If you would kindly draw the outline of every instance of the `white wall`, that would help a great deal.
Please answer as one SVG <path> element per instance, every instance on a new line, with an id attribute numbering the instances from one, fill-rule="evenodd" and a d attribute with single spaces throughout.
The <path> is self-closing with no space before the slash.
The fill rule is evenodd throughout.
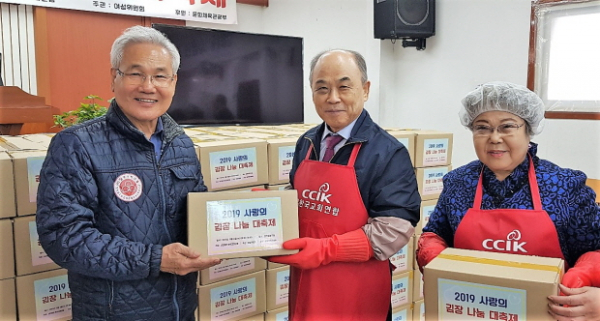
<path id="1" fill-rule="evenodd" d="M 427 40 L 427 49 L 418 52 L 415 48 L 403 48 L 400 40 L 393 45 L 390 40 L 380 41 L 373 38 L 373 0 L 272 0 L 267 8 L 238 4 L 238 24 L 233 26 L 187 22 L 191 26 L 304 37 L 305 84 L 305 123 L 321 122 L 313 107 L 307 78 L 310 59 L 321 50 L 332 48 L 346 48 L 362 52 L 367 61 L 372 92 L 366 107 L 376 121 L 385 127 L 399 127 L 437 129 L 453 132 L 455 138 L 453 165 L 457 167 L 475 159 L 470 132 L 460 125 L 458 118 L 461 97 L 478 84 L 494 80 L 504 80 L 526 85 L 527 72 L 530 12 L 530 0 L 437 0 L 436 35 Z M 539 143 L 539 155 L 560 165 L 583 170 L 592 178 L 600 179 L 600 121 L 547 120 L 544 132 L 533 140 Z"/>
<path id="2" fill-rule="evenodd" d="M 381 125 L 393 127 L 411 127 L 449 131 L 454 133 L 453 166 L 457 167 L 476 159 L 470 132 L 460 124 L 458 116 L 462 97 L 479 84 L 493 80 L 503 80 L 525 85 L 527 76 L 530 5 L 528 0 L 444 0 L 436 2 L 436 36 L 427 39 L 427 48 L 421 52 L 411 48 L 403 48 L 400 42 L 391 45 L 390 41 L 383 41 L 381 53 L 391 68 L 383 68 L 381 83 L 395 85 L 382 87 L 381 91 L 385 93 L 386 102 L 381 111 Z"/>

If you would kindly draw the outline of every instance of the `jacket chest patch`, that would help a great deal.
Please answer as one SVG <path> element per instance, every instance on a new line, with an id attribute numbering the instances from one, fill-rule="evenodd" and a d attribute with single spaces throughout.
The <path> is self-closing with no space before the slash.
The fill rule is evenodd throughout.
<path id="1" fill-rule="evenodd" d="M 120 199 L 124 201 L 129 202 L 137 200 L 141 196 L 142 190 L 142 183 L 140 178 L 133 174 L 127 173 L 119 176 L 115 181 L 113 186 L 115 195 Z"/>

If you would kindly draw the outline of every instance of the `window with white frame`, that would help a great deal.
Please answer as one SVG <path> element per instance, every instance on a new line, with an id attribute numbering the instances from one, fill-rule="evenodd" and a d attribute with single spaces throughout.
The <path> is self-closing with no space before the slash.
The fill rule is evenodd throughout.
<path id="1" fill-rule="evenodd" d="M 535 62 L 534 89 L 544 101 L 549 112 L 587 112 L 600 113 L 600 1 L 540 1 L 533 5 L 536 26 L 535 41 Z"/>

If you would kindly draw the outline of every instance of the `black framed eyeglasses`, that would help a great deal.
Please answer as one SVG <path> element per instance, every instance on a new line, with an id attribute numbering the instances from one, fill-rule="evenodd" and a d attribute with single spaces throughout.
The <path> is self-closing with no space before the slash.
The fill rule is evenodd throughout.
<path id="1" fill-rule="evenodd" d="M 493 135 L 494 131 L 498 131 L 499 135 L 504 136 L 509 136 L 515 134 L 519 129 L 526 124 L 524 123 L 520 125 L 513 123 L 506 123 L 500 125 L 496 127 L 492 127 L 487 125 L 473 125 L 471 128 L 475 136 L 482 137 L 487 137 Z"/>
<path id="2" fill-rule="evenodd" d="M 116 69 L 117 73 L 122 77 L 126 84 L 131 85 L 139 85 L 143 84 L 148 76 L 144 74 L 136 72 L 128 73 L 123 72 L 119 69 Z M 155 74 L 157 75 L 150 75 L 150 81 L 155 87 L 159 87 L 164 88 L 170 86 L 174 79 L 174 75 Z"/>

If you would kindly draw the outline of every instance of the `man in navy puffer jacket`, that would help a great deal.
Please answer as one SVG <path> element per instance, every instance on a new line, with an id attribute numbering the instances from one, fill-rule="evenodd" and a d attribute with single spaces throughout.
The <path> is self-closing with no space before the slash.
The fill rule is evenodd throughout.
<path id="1" fill-rule="evenodd" d="M 114 43 L 111 52 L 112 89 L 116 96 L 105 116 L 65 129 L 53 138 L 41 172 L 38 194 L 37 224 L 40 242 L 51 259 L 67 270 L 72 298 L 73 320 L 195 320 L 194 313 L 197 306 L 196 281 L 197 271 L 220 263 L 220 259 L 205 259 L 185 245 L 187 240 L 186 198 L 188 193 L 206 191 L 193 144 L 180 127 L 166 113 L 174 94 L 180 58 L 176 48 L 167 38 L 155 29 L 138 26 L 127 29 Z"/>

